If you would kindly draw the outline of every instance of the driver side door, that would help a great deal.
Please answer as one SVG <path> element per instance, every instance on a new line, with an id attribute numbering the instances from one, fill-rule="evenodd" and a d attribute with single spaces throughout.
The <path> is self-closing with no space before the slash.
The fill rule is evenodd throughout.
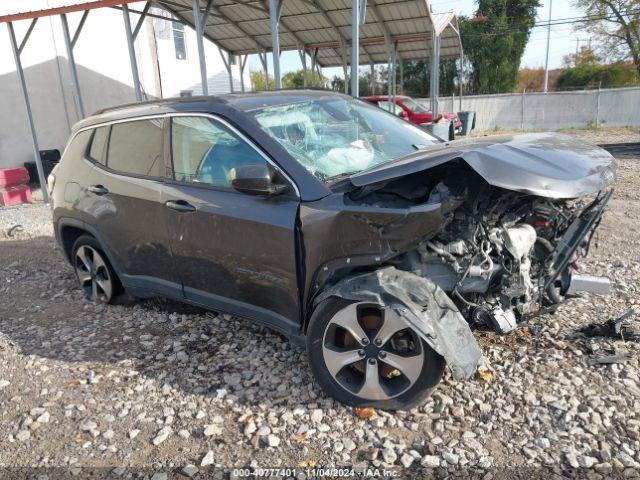
<path id="1" fill-rule="evenodd" d="M 296 333 L 299 328 L 299 298 L 296 263 L 296 223 L 299 199 L 293 184 L 282 195 L 262 196 L 240 193 L 231 187 L 229 175 L 231 170 L 239 165 L 272 163 L 264 153 L 236 129 L 221 119 L 203 115 L 181 115 L 172 117 L 170 126 L 172 178 L 163 186 L 163 199 L 168 212 L 168 224 L 171 248 L 186 299 L 206 307 L 258 320 L 287 333 Z"/>

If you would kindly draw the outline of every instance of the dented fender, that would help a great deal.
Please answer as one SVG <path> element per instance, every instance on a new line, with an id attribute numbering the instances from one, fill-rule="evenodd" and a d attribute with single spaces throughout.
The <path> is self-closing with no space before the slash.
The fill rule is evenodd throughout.
<path id="1" fill-rule="evenodd" d="M 315 300 L 316 304 L 327 298 L 334 296 L 350 300 L 375 303 L 395 310 L 418 335 L 438 353 L 444 357 L 456 379 L 466 379 L 472 376 L 484 360 L 481 349 L 469 326 L 455 305 L 445 292 L 431 281 L 423 277 L 391 267 L 387 267 L 371 272 L 347 277 L 323 292 Z"/>

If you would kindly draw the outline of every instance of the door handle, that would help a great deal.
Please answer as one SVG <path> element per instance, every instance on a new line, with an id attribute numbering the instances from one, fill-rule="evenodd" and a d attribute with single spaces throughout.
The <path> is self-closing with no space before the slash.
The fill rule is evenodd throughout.
<path id="1" fill-rule="evenodd" d="M 177 200 L 175 201 L 168 201 L 164 204 L 169 208 L 179 212 L 192 212 L 196 211 L 196 207 L 183 200 Z"/>
<path id="2" fill-rule="evenodd" d="M 87 188 L 88 191 L 97 195 L 104 195 L 110 192 L 109 191 L 108 189 L 101 185 L 92 185 L 88 187 Z"/>

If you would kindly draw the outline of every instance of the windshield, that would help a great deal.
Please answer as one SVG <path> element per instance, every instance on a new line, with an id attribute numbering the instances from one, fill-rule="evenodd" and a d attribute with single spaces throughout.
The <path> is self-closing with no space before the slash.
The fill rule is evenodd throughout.
<path id="1" fill-rule="evenodd" d="M 384 110 L 389 111 L 390 111 L 390 107 L 393 106 L 394 112 L 397 116 L 401 117 L 404 110 L 399 105 L 395 104 L 392 105 L 389 101 L 378 101 L 378 106 Z"/>
<path id="2" fill-rule="evenodd" d="M 436 139 L 423 130 L 374 106 L 361 102 L 339 97 L 324 97 L 293 104 L 264 107 L 252 112 L 260 127 L 283 146 L 289 153 L 309 171 L 323 182 L 345 174 L 358 172 L 438 143 Z"/>
<path id="3" fill-rule="evenodd" d="M 414 100 L 410 98 L 404 98 L 403 100 L 402 98 L 402 103 L 413 112 L 416 113 L 424 113 L 428 112 L 428 110 L 420 104 Z"/>

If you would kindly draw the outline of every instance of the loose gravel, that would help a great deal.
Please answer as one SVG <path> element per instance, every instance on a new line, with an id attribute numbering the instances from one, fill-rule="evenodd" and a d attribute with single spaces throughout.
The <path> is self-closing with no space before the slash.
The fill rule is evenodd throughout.
<path id="1" fill-rule="evenodd" d="M 355 411 L 326 397 L 313 380 L 303 351 L 274 332 L 230 316 L 205 311 L 158 299 L 106 306 L 86 302 L 53 239 L 48 206 L 42 205 L 0 209 L 0 477 L 17 477 L 38 471 L 47 478 L 64 475 L 86 478 L 92 475 L 126 478 L 229 478 L 233 467 L 309 467 L 348 466 L 395 469 L 399 479 L 474 475 L 480 478 L 552 477 L 617 478 L 640 476 L 640 376 L 638 342 L 583 335 L 579 330 L 588 324 L 615 318 L 634 308 L 630 321 L 638 322 L 640 266 L 640 158 L 621 159 L 616 193 L 605 216 L 584 271 L 612 277 L 613 289 L 608 297 L 587 296 L 564 303 L 555 314 L 532 320 L 528 328 L 506 336 L 481 331 L 477 334 L 490 363 L 490 371 L 464 382 L 454 381 L 448 372 L 438 390 L 424 405 L 405 412 Z M 639 141 L 637 130 L 569 132 L 594 144 Z M 614 355 L 624 363 L 601 364 L 597 360 Z"/>

